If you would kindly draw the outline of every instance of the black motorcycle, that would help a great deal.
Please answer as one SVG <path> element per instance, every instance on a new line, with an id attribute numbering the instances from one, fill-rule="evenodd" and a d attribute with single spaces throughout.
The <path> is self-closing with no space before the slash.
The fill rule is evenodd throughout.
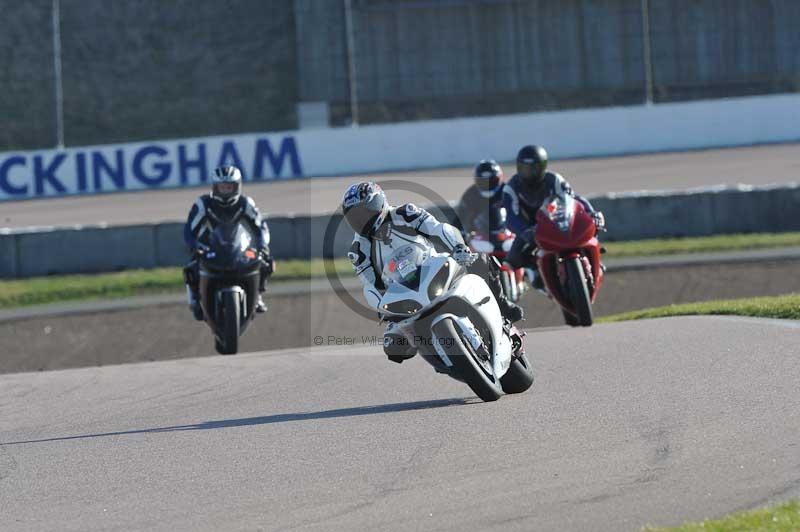
<path id="1" fill-rule="evenodd" d="M 199 295 L 206 322 L 210 327 L 215 336 L 215 348 L 219 354 L 237 354 L 239 339 L 255 316 L 260 275 L 261 259 L 258 252 L 253 246 L 255 240 L 250 230 L 237 220 L 222 223 L 211 233 L 208 246 L 198 250 L 199 272 Z"/>

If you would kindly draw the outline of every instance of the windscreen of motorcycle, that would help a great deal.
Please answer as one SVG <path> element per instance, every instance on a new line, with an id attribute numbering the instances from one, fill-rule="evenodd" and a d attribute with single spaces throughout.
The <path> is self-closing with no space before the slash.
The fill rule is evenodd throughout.
<path id="1" fill-rule="evenodd" d="M 540 210 L 547 216 L 547 218 L 557 226 L 559 230 L 565 233 L 569 232 L 574 215 L 575 207 L 575 200 L 573 196 L 566 194 L 562 195 L 553 195 L 543 204 Z"/>
<path id="2" fill-rule="evenodd" d="M 383 275 L 387 281 L 400 284 L 414 290 L 418 289 L 421 276 L 421 265 L 427 259 L 430 254 L 431 248 L 423 243 L 408 243 L 397 248 L 390 256 L 383 269 Z"/>
<path id="3" fill-rule="evenodd" d="M 232 265 L 240 261 L 247 262 L 253 258 L 247 255 L 247 251 L 251 248 L 252 240 L 252 235 L 241 223 L 225 223 L 219 225 L 212 233 L 209 239 L 209 246 L 210 250 L 207 255 L 207 259 L 212 259 L 215 263 L 220 264 Z"/>

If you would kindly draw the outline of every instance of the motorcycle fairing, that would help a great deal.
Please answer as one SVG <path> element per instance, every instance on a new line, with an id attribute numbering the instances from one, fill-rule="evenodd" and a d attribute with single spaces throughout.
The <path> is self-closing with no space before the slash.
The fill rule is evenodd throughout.
<path id="1" fill-rule="evenodd" d="M 582 204 L 569 195 L 552 195 L 537 212 L 536 242 L 538 247 L 536 260 L 548 293 L 564 308 L 569 312 L 574 313 L 573 305 L 568 295 L 564 293 L 564 284 L 566 277 L 564 270 L 564 260 L 573 257 L 580 257 L 589 290 L 591 301 L 595 300 L 603 281 L 600 253 L 600 245 L 596 235 L 596 227 L 592 218 Z"/>
<path id="2" fill-rule="evenodd" d="M 463 301 L 470 311 L 478 313 L 490 334 L 487 350 L 492 354 L 492 367 L 496 378 L 500 378 L 508 369 L 512 360 L 513 348 L 511 340 L 504 334 L 502 314 L 491 290 L 482 278 L 474 274 L 457 275 L 459 267 L 448 255 L 432 253 L 422 265 L 419 287 L 416 291 L 397 283 L 390 283 L 380 303 L 381 312 L 399 317 L 404 315 L 397 313 L 390 313 L 391 304 L 409 300 L 418 302 L 421 306 L 419 310 L 396 324 L 411 342 L 415 339 L 414 324 L 422 316 L 427 316 L 427 311 L 444 301 L 445 312 L 434 317 L 430 324 L 426 324 L 425 329 L 430 332 L 433 324 L 450 317 L 470 342 L 477 341 L 483 342 L 474 324 L 468 317 L 457 315 L 446 310 L 449 301 Z M 438 297 L 429 298 L 428 288 L 438 272 L 447 267 L 449 271 L 444 291 Z M 443 351 L 437 339 L 433 338 L 433 350 L 447 367 L 453 365 L 446 357 L 442 357 Z"/>

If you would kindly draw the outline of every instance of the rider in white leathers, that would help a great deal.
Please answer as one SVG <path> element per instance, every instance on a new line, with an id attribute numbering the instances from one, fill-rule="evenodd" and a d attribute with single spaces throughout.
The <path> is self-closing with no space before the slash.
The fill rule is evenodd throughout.
<path id="1" fill-rule="evenodd" d="M 377 184 L 370 182 L 360 182 L 349 187 L 341 201 L 344 217 L 355 232 L 353 243 L 348 254 L 357 275 L 363 285 L 364 296 L 368 305 L 380 312 L 378 306 L 386 287 L 383 275 L 383 267 L 396 249 L 411 242 L 416 242 L 420 236 L 426 238 L 441 252 L 449 252 L 458 263 L 469 268 L 470 272 L 480 275 L 494 292 L 504 316 L 512 322 L 522 320 L 522 309 L 506 299 L 503 293 L 496 264 L 485 256 L 472 253 L 465 244 L 459 231 L 450 224 L 440 222 L 428 212 L 409 203 L 398 207 L 390 206 L 382 189 Z M 413 356 L 417 351 L 396 328 L 395 324 L 390 322 L 384 332 L 384 350 L 391 361 L 400 362 Z"/>

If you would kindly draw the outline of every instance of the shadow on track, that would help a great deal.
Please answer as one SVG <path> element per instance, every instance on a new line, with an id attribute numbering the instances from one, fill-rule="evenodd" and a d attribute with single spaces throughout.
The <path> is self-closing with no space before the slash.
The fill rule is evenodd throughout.
<path id="1" fill-rule="evenodd" d="M 456 399 L 448 399 L 367 406 L 311 412 L 280 414 L 258 417 L 210 421 L 194 424 L 155 428 L 49 438 L 10 442 L 0 442 L 0 446 L 72 440 L 125 435 L 167 432 L 218 429 L 289 422 L 360 416 L 364 415 L 381 414 L 430 409 L 471 404 L 479 401 L 474 398 L 460 398 Z"/>

